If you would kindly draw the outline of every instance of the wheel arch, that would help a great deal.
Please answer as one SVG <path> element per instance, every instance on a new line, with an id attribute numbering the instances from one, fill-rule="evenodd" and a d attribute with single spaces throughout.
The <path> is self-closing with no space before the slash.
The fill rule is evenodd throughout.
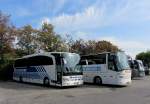
<path id="1" fill-rule="evenodd" d="M 94 84 L 96 82 L 96 78 L 100 78 L 101 82 L 102 85 L 103 83 L 103 81 L 101 76 L 95 76 L 93 79 Z"/>

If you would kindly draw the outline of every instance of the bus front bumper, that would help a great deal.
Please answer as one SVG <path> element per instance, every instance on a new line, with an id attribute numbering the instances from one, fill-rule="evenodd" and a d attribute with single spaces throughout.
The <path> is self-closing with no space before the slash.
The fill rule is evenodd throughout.
<path id="1" fill-rule="evenodd" d="M 62 86 L 76 86 L 83 85 L 83 76 L 63 76 L 62 81 Z"/>
<path id="2" fill-rule="evenodd" d="M 122 86 L 127 86 L 131 84 L 132 83 L 131 79 L 120 79 L 116 81 L 116 84 Z"/>

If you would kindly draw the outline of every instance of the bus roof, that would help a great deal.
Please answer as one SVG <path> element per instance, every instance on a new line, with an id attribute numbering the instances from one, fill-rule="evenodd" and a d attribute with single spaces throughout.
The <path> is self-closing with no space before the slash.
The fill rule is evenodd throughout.
<path id="1" fill-rule="evenodd" d="M 42 55 L 43 56 L 49 56 L 55 53 L 58 54 L 71 53 L 69 52 L 42 52 L 44 53 L 39 53 L 28 55 L 21 57 L 24 58 L 28 58 L 34 56 Z M 77 53 L 73 53 L 71 54 L 75 54 Z M 21 58 L 20 57 L 20 59 L 21 59 Z"/>
<path id="2" fill-rule="evenodd" d="M 88 56 L 97 55 L 106 54 L 113 53 L 117 53 L 115 52 L 103 52 L 101 53 L 94 54 L 84 55 L 80 55 L 83 56 Z M 116 51 L 119 52 L 125 52 L 123 51 Z"/>
<path id="3" fill-rule="evenodd" d="M 95 54 L 83 55 L 80 56 L 87 56 L 98 55 L 111 53 L 115 53 L 113 52 L 104 52 Z"/>
<path id="4" fill-rule="evenodd" d="M 66 52 L 47 52 L 51 54 L 54 53 L 60 54 L 67 53 L 77 54 L 78 53 Z"/>

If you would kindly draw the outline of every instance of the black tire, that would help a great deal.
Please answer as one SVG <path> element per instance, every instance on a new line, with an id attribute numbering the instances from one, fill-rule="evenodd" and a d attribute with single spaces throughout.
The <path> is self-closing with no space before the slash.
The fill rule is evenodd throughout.
<path id="1" fill-rule="evenodd" d="M 149 72 L 148 70 L 147 75 L 150 75 L 150 71 Z"/>
<path id="2" fill-rule="evenodd" d="M 150 75 L 150 71 L 148 69 L 146 72 L 145 70 L 145 75 Z"/>
<path id="3" fill-rule="evenodd" d="M 150 69 L 148 72 L 148 75 L 150 75 Z"/>
<path id="4" fill-rule="evenodd" d="M 98 85 L 102 85 L 102 79 L 99 77 L 95 77 L 94 80 L 94 84 Z"/>
<path id="5" fill-rule="evenodd" d="M 22 84 L 23 80 L 22 75 L 21 77 L 20 75 L 19 80 Z"/>
<path id="6" fill-rule="evenodd" d="M 44 78 L 43 84 L 45 85 L 43 86 L 49 86 L 50 85 L 49 78 Z"/>

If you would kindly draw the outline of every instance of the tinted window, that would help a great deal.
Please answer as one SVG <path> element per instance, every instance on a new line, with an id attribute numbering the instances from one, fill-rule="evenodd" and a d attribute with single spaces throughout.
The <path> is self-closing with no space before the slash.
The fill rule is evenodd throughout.
<path id="1" fill-rule="evenodd" d="M 96 63 L 93 61 L 88 61 L 88 65 L 92 65 Z"/>
<path id="2" fill-rule="evenodd" d="M 60 54 L 56 53 L 52 53 L 52 54 L 55 58 L 56 62 L 56 65 L 61 65 L 62 61 L 61 63 L 62 59 L 62 58 Z"/>
<path id="3" fill-rule="evenodd" d="M 80 61 L 79 65 L 86 65 L 86 61 Z"/>
<path id="4" fill-rule="evenodd" d="M 139 69 L 139 66 L 137 61 L 134 61 L 134 67 L 135 69 Z"/>
<path id="5" fill-rule="evenodd" d="M 133 70 L 134 66 L 134 62 L 132 60 L 128 60 L 128 61 L 130 68 L 132 68 Z"/>
<path id="6" fill-rule="evenodd" d="M 27 70 L 27 72 L 37 72 L 36 68 L 33 67 L 29 67 Z"/>
<path id="7" fill-rule="evenodd" d="M 27 59 L 19 59 L 15 61 L 15 67 L 23 67 L 27 66 Z"/>
<path id="8" fill-rule="evenodd" d="M 106 54 L 97 54 L 99 55 L 95 55 L 83 56 L 80 58 L 83 60 L 87 60 L 85 59 L 90 60 L 91 60 L 95 62 L 95 64 L 106 64 Z"/>
<path id="9" fill-rule="evenodd" d="M 106 64 L 106 54 L 99 54 L 99 56 L 98 54 L 94 60 L 96 63 L 97 64 Z"/>
<path id="10" fill-rule="evenodd" d="M 46 65 L 53 65 L 53 61 L 52 58 L 45 56 L 36 56 L 28 58 L 28 64 L 29 66 L 33 66 Z"/>
<path id="11" fill-rule="evenodd" d="M 115 58 L 115 56 L 109 54 L 108 57 L 108 69 L 110 70 L 117 71 L 118 70 Z"/>

